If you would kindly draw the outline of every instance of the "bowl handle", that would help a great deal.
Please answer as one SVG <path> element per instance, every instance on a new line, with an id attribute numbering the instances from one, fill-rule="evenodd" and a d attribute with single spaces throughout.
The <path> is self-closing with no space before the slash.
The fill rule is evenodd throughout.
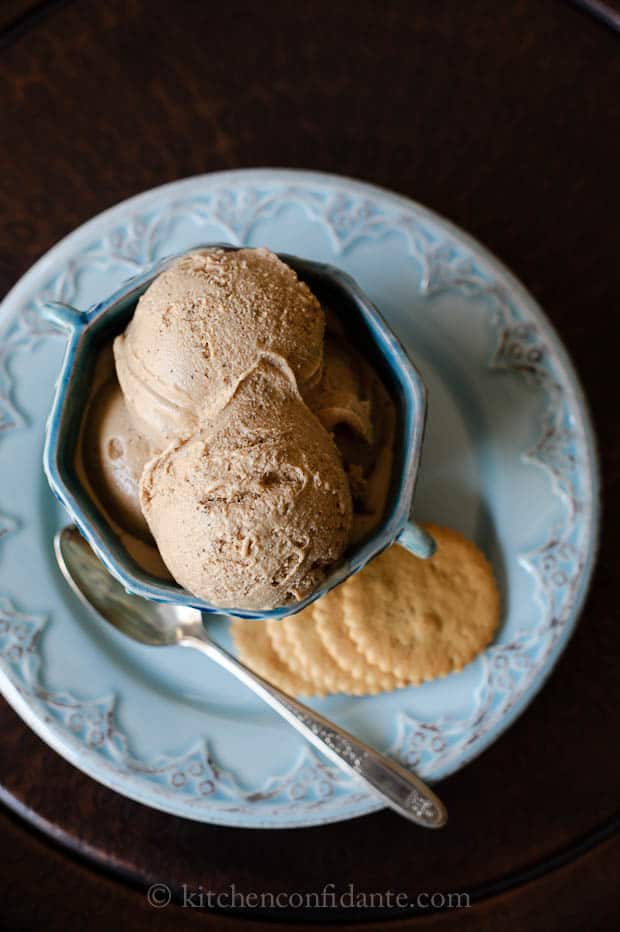
<path id="1" fill-rule="evenodd" d="M 400 534 L 396 539 L 398 543 L 420 558 L 428 558 L 432 556 L 436 549 L 436 542 L 430 534 L 410 519 Z"/>
<path id="2" fill-rule="evenodd" d="M 43 317 L 48 321 L 56 325 L 60 328 L 71 333 L 82 328 L 86 323 L 88 319 L 88 314 L 70 305 L 59 302 L 50 301 L 43 304 L 42 309 Z"/>

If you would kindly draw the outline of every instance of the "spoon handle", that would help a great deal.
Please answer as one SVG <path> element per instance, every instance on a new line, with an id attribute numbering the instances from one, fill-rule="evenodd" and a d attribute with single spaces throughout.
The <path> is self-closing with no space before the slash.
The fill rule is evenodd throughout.
<path id="1" fill-rule="evenodd" d="M 425 828 L 440 828 L 446 824 L 447 812 L 443 804 L 424 782 L 399 764 L 364 743 L 311 709 L 281 691 L 244 665 L 228 652 L 197 632 L 182 638 L 179 643 L 199 650 L 233 674 L 268 704 L 338 766 L 362 782 L 387 805 L 402 816 Z"/>

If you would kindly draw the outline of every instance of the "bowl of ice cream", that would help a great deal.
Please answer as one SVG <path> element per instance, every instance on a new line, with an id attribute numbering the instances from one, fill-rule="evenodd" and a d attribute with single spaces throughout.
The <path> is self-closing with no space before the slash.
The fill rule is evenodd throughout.
<path id="1" fill-rule="evenodd" d="M 420 375 L 380 313 L 349 276 L 335 267 L 287 255 L 214 243 L 162 261 L 87 312 L 57 303 L 47 305 L 44 314 L 68 332 L 68 342 L 45 437 L 44 468 L 52 490 L 109 571 L 131 592 L 150 599 L 245 617 L 279 617 L 298 611 L 355 572 L 397 539 L 420 557 L 430 556 L 434 544 L 410 517 L 424 431 L 426 395 Z"/>

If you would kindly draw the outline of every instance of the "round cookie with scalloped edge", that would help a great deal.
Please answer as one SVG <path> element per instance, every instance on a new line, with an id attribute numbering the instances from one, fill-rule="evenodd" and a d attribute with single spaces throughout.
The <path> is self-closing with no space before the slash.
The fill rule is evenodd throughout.
<path id="1" fill-rule="evenodd" d="M 399 679 L 415 684 L 460 670 L 475 658 L 494 637 L 500 621 L 500 597 L 491 566 L 475 544 L 456 531 L 428 524 L 427 529 L 436 540 L 437 550 L 429 560 L 417 558 L 398 545 L 391 547 L 341 587 L 345 622 L 352 639 L 367 661 Z"/>
<path id="2" fill-rule="evenodd" d="M 385 672 L 375 665 L 370 663 L 352 639 L 344 617 L 344 587 L 353 583 L 352 579 L 330 592 L 319 604 L 315 613 L 315 621 L 317 632 L 325 648 L 336 663 L 350 675 L 363 681 L 369 686 L 379 686 L 384 692 L 408 685 L 406 680 L 397 678 L 390 673 Z"/>
<path id="3" fill-rule="evenodd" d="M 340 598 L 336 589 L 298 614 L 281 620 L 267 619 L 267 629 L 275 652 L 290 668 L 296 675 L 316 685 L 317 692 L 344 693 L 352 695 L 368 695 L 384 691 L 390 691 L 403 684 L 393 676 L 368 663 L 356 648 L 354 643 L 349 639 L 351 650 L 350 655 L 334 658 L 323 642 L 318 627 L 319 619 L 334 619 L 336 624 L 344 624 L 338 613 Z M 349 667 L 350 662 L 355 668 L 355 674 Z"/>
<path id="4" fill-rule="evenodd" d="M 270 682 L 290 695 L 308 696 L 325 694 L 326 691 L 293 672 L 286 662 L 275 652 L 264 621 L 254 620 L 231 619 L 230 628 L 240 661 Z"/>

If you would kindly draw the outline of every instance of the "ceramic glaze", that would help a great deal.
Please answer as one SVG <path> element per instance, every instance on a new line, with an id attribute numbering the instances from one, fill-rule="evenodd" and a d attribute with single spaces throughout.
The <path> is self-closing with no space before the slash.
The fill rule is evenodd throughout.
<path id="1" fill-rule="evenodd" d="M 167 255 L 219 240 L 288 252 L 333 265 L 351 275 L 380 309 L 428 387 L 428 419 L 414 503 L 418 519 L 451 526 L 475 540 L 491 560 L 503 595 L 502 623 L 495 642 L 463 671 L 419 687 L 366 698 L 335 696 L 311 701 L 314 707 L 367 742 L 390 752 L 431 782 L 458 771 L 496 740 L 526 707 L 549 674 L 574 629 L 591 574 L 598 529 L 598 474 L 591 426 L 577 378 L 558 338 L 531 296 L 499 262 L 462 231 L 408 199 L 341 177 L 267 169 L 190 178 L 141 195 L 95 218 L 49 251 L 4 300 L 0 316 L 0 687 L 8 701 L 41 738 L 87 774 L 131 798 L 173 814 L 225 825 L 275 828 L 314 825 L 362 815 L 378 808 L 371 797 L 304 744 L 303 740 L 226 673 L 182 648 L 152 648 L 135 644 L 83 610 L 62 579 L 52 556 L 52 538 L 68 517 L 51 493 L 40 465 L 46 421 L 66 344 L 41 313 L 49 300 L 89 308 Z M 230 647 L 226 619 L 211 614 L 208 624 L 213 637 Z"/>
<path id="2" fill-rule="evenodd" d="M 434 546 L 430 537 L 409 518 L 418 470 L 426 412 L 426 393 L 421 378 L 403 348 L 378 311 L 349 275 L 334 267 L 284 254 L 279 255 L 342 318 L 352 336 L 365 345 L 395 400 L 399 425 L 396 447 L 397 473 L 393 478 L 391 502 L 377 531 L 336 565 L 324 583 L 301 601 L 267 611 L 252 611 L 214 605 L 178 586 L 149 575 L 132 559 L 80 482 L 74 463 L 81 420 L 102 338 L 123 330 L 139 298 L 157 275 L 175 261 L 176 256 L 164 259 L 87 312 L 59 302 L 48 302 L 43 309 L 44 316 L 68 332 L 69 340 L 48 424 L 43 463 L 50 486 L 67 511 L 69 521 L 74 522 L 106 567 L 127 590 L 144 598 L 192 607 L 208 613 L 226 613 L 245 618 L 283 617 L 297 612 L 364 567 L 366 563 L 400 537 L 403 544 L 419 556 L 429 556 Z M 198 248 L 238 248 L 226 243 L 202 244 Z"/>

